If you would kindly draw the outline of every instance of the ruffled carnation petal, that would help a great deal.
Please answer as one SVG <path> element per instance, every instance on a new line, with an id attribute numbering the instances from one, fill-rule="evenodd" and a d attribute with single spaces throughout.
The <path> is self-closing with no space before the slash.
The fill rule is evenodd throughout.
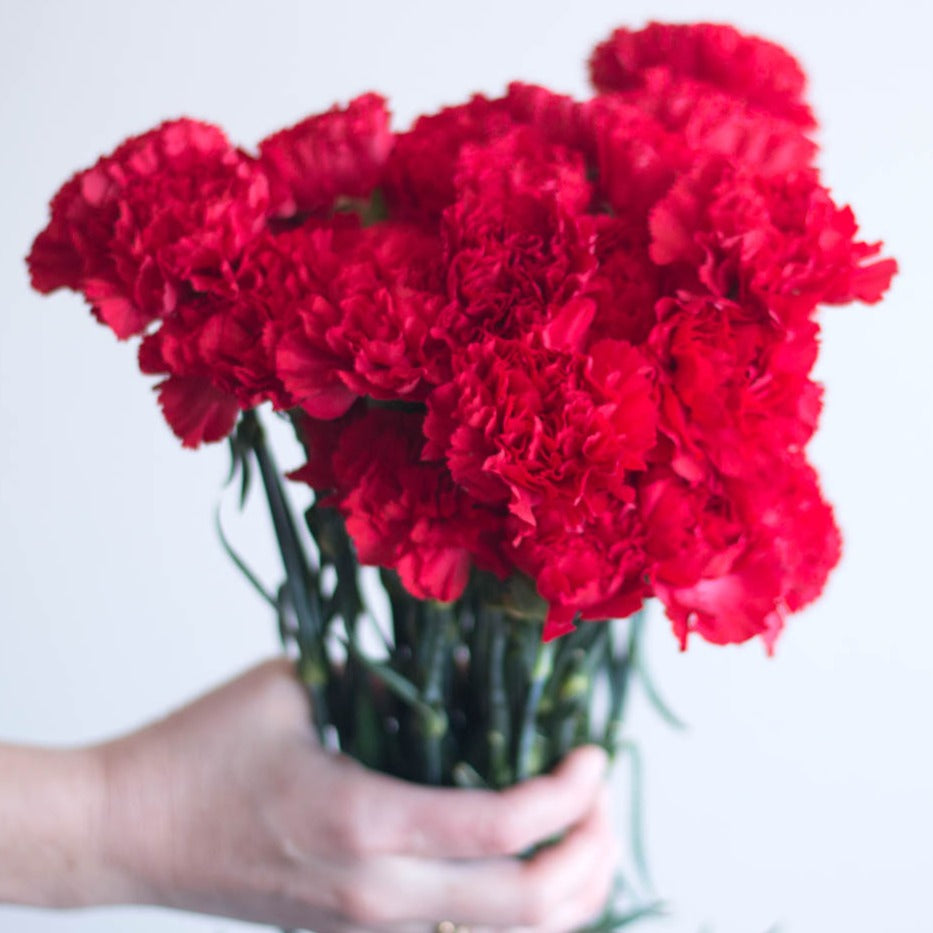
<path id="1" fill-rule="evenodd" d="M 636 348 L 618 341 L 600 341 L 584 356 L 537 347 L 523 341 L 490 340 L 471 346 L 456 362 L 457 375 L 451 385 L 430 396 L 425 427 L 427 457 L 444 456 L 456 482 L 479 500 L 494 505 L 506 504 L 525 527 L 516 534 L 532 534 L 538 509 L 563 510 L 566 529 L 604 510 L 608 497 L 631 498 L 626 471 L 643 468 L 656 439 L 657 411 L 652 367 Z"/>
<path id="2" fill-rule="evenodd" d="M 731 26 L 714 24 L 668 24 L 653 22 L 642 30 L 618 29 L 595 49 L 590 60 L 591 81 L 602 92 L 635 90 L 640 87 L 647 73 L 656 68 L 663 69 L 674 75 L 691 78 L 750 102 L 760 109 L 807 127 L 816 123 L 805 100 L 806 78 L 798 62 L 781 46 L 754 36 L 744 35 Z"/>
<path id="3" fill-rule="evenodd" d="M 260 160 L 273 186 L 273 197 L 279 214 L 290 215 L 296 212 L 313 212 L 329 209 L 338 197 L 368 198 L 380 180 L 382 169 L 395 140 L 389 126 L 390 116 L 383 97 L 370 93 L 356 98 L 344 108 L 335 107 L 326 113 L 308 117 L 293 127 L 278 132 L 259 143 Z"/>
<path id="4" fill-rule="evenodd" d="M 236 398 L 216 388 L 205 377 L 191 376 L 173 377 L 164 381 L 157 386 L 159 403 L 172 430 L 182 441 L 183 446 L 194 448 L 203 443 L 217 441 L 227 436 L 232 430 L 240 410 Z"/>
<path id="5" fill-rule="evenodd" d="M 141 332 L 150 321 L 173 312 L 182 296 L 229 289 L 233 264 L 265 222 L 269 205 L 267 179 L 252 160 L 236 150 L 217 127 L 182 118 L 125 141 L 117 150 L 68 182 L 53 200 L 51 221 L 35 242 L 28 262 L 37 287 L 44 291 L 64 286 L 83 291 L 96 316 L 122 338 Z"/>
<path id="6" fill-rule="evenodd" d="M 504 559 L 504 513 L 478 506 L 456 486 L 442 463 L 421 460 L 423 416 L 416 413 L 358 407 L 328 428 L 308 418 L 302 424 L 310 463 L 294 476 L 330 490 L 327 500 L 341 511 L 361 562 L 395 569 L 408 591 L 418 598 L 450 601 L 461 595 L 474 566 L 505 576 L 508 567 Z M 379 457 L 372 457 L 374 438 L 379 438 Z"/>

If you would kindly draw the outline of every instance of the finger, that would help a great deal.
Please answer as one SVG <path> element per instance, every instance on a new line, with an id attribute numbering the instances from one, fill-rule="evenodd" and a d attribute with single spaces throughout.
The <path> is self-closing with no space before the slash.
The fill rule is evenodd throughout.
<path id="1" fill-rule="evenodd" d="M 588 827 L 581 827 L 580 836 L 588 832 L 589 838 L 581 841 L 581 852 L 576 864 L 576 871 L 565 861 L 556 865 L 541 866 L 547 870 L 558 872 L 566 883 L 564 896 L 556 896 L 553 905 L 546 908 L 541 922 L 530 933 L 565 933 L 582 929 L 603 913 L 612 889 L 618 857 L 619 848 L 611 818 L 609 795 L 607 788 L 602 795 Z M 550 853 L 541 853 L 550 857 Z"/>
<path id="2" fill-rule="evenodd" d="M 613 836 L 606 844 L 606 857 L 597 860 L 578 891 L 556 910 L 550 920 L 535 933 L 564 933 L 589 927 L 603 916 L 609 904 L 615 882 L 619 856 L 619 841 Z"/>
<path id="3" fill-rule="evenodd" d="M 518 854 L 561 833 L 584 817 L 591 808 L 607 770 L 606 752 L 592 745 L 575 750 L 550 774 L 533 779 L 501 792 L 479 790 L 424 788 L 371 772 L 346 759 L 339 759 L 345 778 L 339 782 L 341 819 L 358 830 L 357 849 L 364 852 L 440 858 L 479 858 Z"/>
<path id="4" fill-rule="evenodd" d="M 567 904 L 575 903 L 572 916 L 579 916 L 584 908 L 580 898 L 580 891 L 589 890 L 593 875 L 604 870 L 604 863 L 612 861 L 613 838 L 606 791 L 602 791 L 584 819 L 575 825 L 560 842 L 543 850 L 530 860 L 503 858 L 460 861 L 391 857 L 381 858 L 379 906 L 379 920 L 386 923 L 445 919 L 473 927 L 485 925 L 500 929 L 526 928 L 532 930 L 545 929 L 557 917 L 567 913 Z"/>

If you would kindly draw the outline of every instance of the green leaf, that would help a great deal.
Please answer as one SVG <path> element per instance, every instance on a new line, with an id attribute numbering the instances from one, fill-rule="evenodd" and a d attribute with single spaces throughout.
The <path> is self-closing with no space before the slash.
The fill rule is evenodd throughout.
<path id="1" fill-rule="evenodd" d="M 221 509 L 219 503 L 215 509 L 215 527 L 222 546 L 227 555 L 261 597 L 277 612 L 279 608 L 276 598 L 269 593 L 255 574 L 233 548 L 229 542 L 224 532 L 221 519 Z"/>
<path id="2" fill-rule="evenodd" d="M 661 718 L 672 728 L 682 731 L 688 728 L 687 724 L 676 715 L 661 696 L 648 672 L 644 658 L 644 652 L 637 652 L 635 668 L 638 678 L 651 705 Z"/>
<path id="3" fill-rule="evenodd" d="M 243 457 L 241 467 L 241 483 L 239 503 L 241 511 L 244 507 L 248 498 L 251 482 L 252 471 L 248 458 Z"/>
<path id="4" fill-rule="evenodd" d="M 324 643 L 324 629 L 319 588 L 315 585 L 317 580 L 298 536 L 295 523 L 277 466 L 266 443 L 263 428 L 254 410 L 242 413 L 236 433 L 238 444 L 242 443 L 251 451 L 257 462 L 285 572 L 285 590 L 288 602 L 295 613 L 298 628 L 297 639 L 301 656 L 301 669 L 307 673 L 306 683 L 311 690 L 315 721 L 321 734 L 330 720 L 326 691 L 329 670 Z"/>
<path id="5" fill-rule="evenodd" d="M 424 700 L 418 688 L 410 681 L 386 663 L 373 660 L 365 655 L 352 641 L 343 641 L 345 648 L 366 670 L 376 678 L 394 695 L 400 700 L 415 709 L 426 719 L 438 719 L 439 712 Z"/>
<path id="6" fill-rule="evenodd" d="M 286 574 L 286 584 L 290 600 L 298 618 L 300 632 L 304 641 L 309 644 L 323 635 L 318 601 L 312 598 L 308 585 L 311 569 L 298 535 L 278 469 L 266 444 L 263 430 L 254 412 L 250 411 L 244 413 L 241 419 L 241 430 L 249 436 L 252 449 L 257 460 Z"/>
<path id="7" fill-rule="evenodd" d="M 653 888 L 648 868 L 645 850 L 643 806 L 642 794 L 643 786 L 643 767 L 640 753 L 637 747 L 630 740 L 618 744 L 619 757 L 627 756 L 630 764 L 631 796 L 631 811 L 630 828 L 632 857 L 641 881 L 649 891 Z"/>
<path id="8" fill-rule="evenodd" d="M 607 672 L 610 695 L 609 707 L 602 744 L 611 757 L 614 758 L 621 735 L 622 724 L 632 665 L 632 650 L 630 646 L 622 655 L 616 652 L 616 642 L 618 638 L 618 625 L 611 625 L 609 635 Z"/>
<path id="9" fill-rule="evenodd" d="M 249 457 L 251 448 L 249 424 L 248 419 L 242 418 L 236 428 L 228 438 L 228 447 L 230 455 L 230 469 L 224 485 L 229 486 L 235 478 L 238 472 L 241 474 L 241 488 L 239 500 L 239 506 L 241 510 L 244 508 L 248 495 L 251 482 L 251 467 Z"/>
<path id="10" fill-rule="evenodd" d="M 295 626 L 289 622 L 288 603 L 286 586 L 283 582 L 278 588 L 276 600 L 276 606 L 278 629 L 281 642 L 284 648 L 296 641 L 297 633 Z"/>
<path id="11" fill-rule="evenodd" d="M 239 464 L 239 457 L 237 445 L 235 440 L 236 430 L 228 436 L 227 440 L 228 452 L 230 456 L 230 468 L 227 477 L 222 485 L 227 486 L 234 480 Z"/>

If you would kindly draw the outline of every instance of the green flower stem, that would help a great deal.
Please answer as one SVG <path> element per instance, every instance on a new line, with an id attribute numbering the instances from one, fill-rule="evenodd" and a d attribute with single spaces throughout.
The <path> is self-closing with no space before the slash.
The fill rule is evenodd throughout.
<path id="1" fill-rule="evenodd" d="M 242 413 L 239 430 L 257 460 L 286 576 L 285 589 L 298 621 L 298 636 L 301 653 L 299 673 L 313 695 L 315 719 L 320 730 L 330 721 L 325 693 L 328 680 L 328 667 L 323 648 L 323 636 L 320 603 L 312 598 L 309 583 L 311 572 L 309 563 L 300 540 L 276 464 L 266 443 L 263 428 L 253 410 Z"/>
<path id="2" fill-rule="evenodd" d="M 423 620 L 422 664 L 423 676 L 422 702 L 429 712 L 421 715 L 420 732 L 424 742 L 423 749 L 426 771 L 426 783 L 437 785 L 443 782 L 443 744 L 448 731 L 448 719 L 444 706 L 444 682 L 451 650 L 452 625 L 449 608 L 439 603 L 429 603 L 424 607 Z"/>
<path id="3" fill-rule="evenodd" d="M 555 692 L 554 703 L 554 711 L 549 729 L 551 744 L 550 760 L 554 762 L 566 756 L 578 743 L 577 738 L 581 729 L 581 719 L 586 717 L 585 703 L 589 692 L 589 686 L 584 669 L 585 653 L 582 648 L 573 648 L 568 645 L 564 650 L 565 654 L 559 666 L 562 672 L 560 680 L 551 685 Z"/>
<path id="4" fill-rule="evenodd" d="M 545 686 L 553 670 L 554 662 L 554 643 L 543 643 L 538 639 L 530 681 L 527 690 L 522 720 L 520 724 L 516 754 L 515 776 L 518 781 L 525 780 L 540 770 L 540 763 L 533 760 L 536 743 L 538 710 Z"/>
<path id="5" fill-rule="evenodd" d="M 378 769 L 385 756 L 383 748 L 385 737 L 383 725 L 376 705 L 374 691 L 363 687 L 355 690 L 354 700 L 355 704 L 354 715 L 353 746 L 351 750 L 353 757 L 369 768 Z"/>
<path id="6" fill-rule="evenodd" d="M 489 717 L 487 738 L 489 754 L 490 776 L 494 787 L 501 788 L 513 783 L 511 770 L 507 761 L 511 735 L 510 712 L 505 680 L 506 648 L 506 637 L 505 622 L 500 613 L 494 610 L 484 614 L 490 629 L 490 648 L 488 658 Z"/>
<path id="7" fill-rule="evenodd" d="M 622 727 L 632 673 L 639 662 L 638 656 L 645 617 L 645 610 L 640 610 L 631 617 L 629 623 L 627 645 L 624 651 L 617 655 L 615 641 L 617 633 L 614 629 L 610 631 L 609 658 L 610 707 L 603 743 L 610 755 L 614 755 L 619 746 Z"/>
<path id="8" fill-rule="evenodd" d="M 305 511 L 306 524 L 319 550 L 321 566 L 331 565 L 336 572 L 337 583 L 331 598 L 326 601 L 329 615 L 339 614 L 343 619 L 349 635 L 355 633 L 357 621 L 364 608 L 357 577 L 357 565 L 353 548 L 341 517 L 334 509 L 322 507 L 316 502 Z"/>
<path id="9" fill-rule="evenodd" d="M 380 580 L 389 598 L 391 612 L 392 632 L 395 654 L 400 660 L 407 660 L 408 655 L 414 656 L 417 639 L 417 613 L 418 603 L 406 595 L 396 575 L 391 571 L 380 568 Z"/>

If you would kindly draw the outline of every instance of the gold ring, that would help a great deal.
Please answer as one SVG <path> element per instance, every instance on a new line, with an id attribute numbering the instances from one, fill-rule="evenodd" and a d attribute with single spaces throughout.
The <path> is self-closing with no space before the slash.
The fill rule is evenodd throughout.
<path id="1" fill-rule="evenodd" d="M 451 921 L 446 920 L 438 923 L 435 928 L 435 933 L 471 933 L 470 927 L 456 924 Z"/>

